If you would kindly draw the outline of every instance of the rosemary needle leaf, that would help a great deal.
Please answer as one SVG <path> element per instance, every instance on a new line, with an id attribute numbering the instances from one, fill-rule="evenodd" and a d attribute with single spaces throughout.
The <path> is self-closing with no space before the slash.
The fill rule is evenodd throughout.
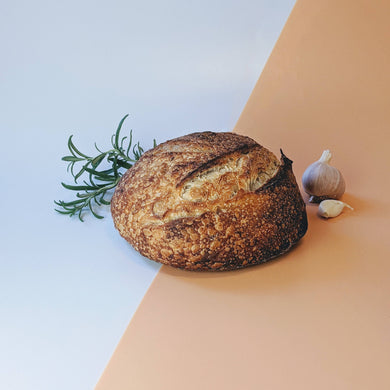
<path id="1" fill-rule="evenodd" d="M 78 213 L 78 217 L 81 222 L 85 222 L 84 221 L 82 217 L 82 209 L 80 209 L 80 211 Z M 74 213 L 69 216 L 71 216 L 75 215 L 75 213 Z"/>
<path id="2" fill-rule="evenodd" d="M 77 183 L 77 181 L 82 175 L 85 171 L 86 170 L 86 166 L 83 166 L 77 174 L 75 175 L 72 173 L 74 177 L 74 182 Z"/>
<path id="3" fill-rule="evenodd" d="M 99 219 L 103 219 L 104 217 L 100 215 L 95 212 L 91 203 L 91 201 L 89 201 L 88 205 L 90 210 L 94 217 L 98 218 Z M 96 203 L 96 200 L 95 201 Z"/>
<path id="4" fill-rule="evenodd" d="M 121 142 L 120 149 L 123 149 L 124 143 L 127 138 L 127 136 L 126 136 L 122 138 Z"/>
<path id="5" fill-rule="evenodd" d="M 103 153 L 98 147 L 95 141 L 94 145 L 97 151 L 102 154 Z"/>
<path id="6" fill-rule="evenodd" d="M 82 161 L 85 159 L 83 158 L 72 156 L 64 156 L 63 158 L 62 156 L 62 161 L 75 162 Z"/>
<path id="7" fill-rule="evenodd" d="M 94 169 L 96 169 L 104 159 L 106 156 L 105 152 L 104 154 L 103 152 L 102 154 L 98 156 L 91 160 L 91 164 Z"/>
<path id="8" fill-rule="evenodd" d="M 128 115 L 125 115 L 120 121 L 115 132 L 111 137 L 111 149 L 103 152 L 94 142 L 94 147 L 99 154 L 93 157 L 91 157 L 81 152 L 73 143 L 73 134 L 68 139 L 67 145 L 71 155 L 64 156 L 62 160 L 68 163 L 66 172 L 70 172 L 76 185 L 61 183 L 65 189 L 76 192 L 74 200 L 68 201 L 53 201 L 59 207 L 54 209 L 61 214 L 72 216 L 78 215 L 79 220 L 83 221 L 84 212 L 89 212 L 95 217 L 99 219 L 104 217 L 96 212 L 96 208 L 110 205 L 111 190 L 115 188 L 123 174 L 140 158 L 144 151 L 139 142 L 133 145 L 132 131 L 130 131 L 128 136 L 121 137 L 120 133 L 124 122 Z M 83 184 L 78 185 L 76 180 L 83 178 Z M 153 148 L 157 145 L 155 140 L 153 140 Z M 101 165 L 106 165 L 103 169 L 99 169 Z"/>
<path id="9" fill-rule="evenodd" d="M 71 135 L 68 140 L 68 147 L 70 151 L 73 155 L 77 154 L 81 157 L 88 159 L 90 158 L 86 155 L 80 152 L 75 146 L 72 141 L 72 139 L 73 135 Z"/>
<path id="10" fill-rule="evenodd" d="M 115 139 L 114 148 L 118 148 L 119 150 L 119 138 L 121 129 L 123 124 L 125 120 L 128 116 L 128 114 L 124 116 L 119 123 L 118 127 L 115 134 Z"/>
<path id="11" fill-rule="evenodd" d="M 70 202 L 64 203 L 66 202 L 56 202 L 57 205 L 64 207 L 68 207 L 78 204 L 82 203 L 84 201 L 81 199 L 77 199 L 79 200 L 75 200 Z"/>
<path id="12" fill-rule="evenodd" d="M 128 146 L 128 147 L 126 151 L 126 155 L 129 159 L 130 155 L 129 154 L 131 149 L 132 141 L 132 131 L 130 131 Z"/>
<path id="13" fill-rule="evenodd" d="M 72 212 L 63 210 L 55 209 L 55 211 L 61 214 L 66 215 L 68 215 Z"/>
<path id="14" fill-rule="evenodd" d="M 103 197 L 101 199 L 100 197 L 100 202 L 104 205 L 110 205 L 110 202 L 105 200 Z"/>
<path id="15" fill-rule="evenodd" d="M 77 191 L 89 190 L 93 190 L 100 189 L 96 186 L 82 185 L 69 185 L 65 183 L 61 183 L 61 184 L 65 189 Z"/>

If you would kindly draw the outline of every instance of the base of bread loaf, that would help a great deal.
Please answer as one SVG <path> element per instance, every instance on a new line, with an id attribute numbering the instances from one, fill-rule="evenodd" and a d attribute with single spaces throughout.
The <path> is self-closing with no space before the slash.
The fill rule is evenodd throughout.
<path id="1" fill-rule="evenodd" d="M 157 163 L 161 167 L 161 158 L 171 158 L 167 154 L 152 150 L 146 158 L 144 169 L 141 160 L 135 166 L 135 170 L 125 175 L 114 195 L 112 203 L 112 213 L 114 222 L 120 233 L 134 248 L 147 258 L 175 267 L 195 271 L 221 271 L 238 269 L 266 262 L 286 252 L 303 237 L 307 230 L 307 219 L 305 206 L 292 170 L 292 162 L 282 154 L 281 161 L 274 161 L 272 153 L 246 137 L 234 135 L 231 150 L 211 159 L 186 173 L 170 179 L 165 186 L 156 186 L 150 166 Z M 239 165 L 240 172 L 237 172 L 229 165 L 243 157 L 248 160 L 246 167 Z M 198 137 L 191 135 L 175 141 L 175 148 L 181 142 L 187 144 Z M 218 140 L 218 136 L 206 136 L 200 144 Z M 242 184 L 235 184 L 234 175 L 239 176 Z M 139 183 L 140 175 L 143 183 L 150 181 L 149 187 Z M 249 185 L 242 181 L 246 174 Z M 174 173 L 178 163 L 170 170 Z M 222 190 L 218 192 L 218 186 L 224 186 Z M 159 180 L 159 185 L 164 184 L 163 179 Z M 153 158 L 159 158 L 159 162 L 154 162 Z M 253 170 L 252 166 L 261 167 Z M 212 190 L 204 190 L 212 186 Z M 263 177 L 261 182 L 257 177 Z M 231 141 L 231 134 L 227 138 Z"/>

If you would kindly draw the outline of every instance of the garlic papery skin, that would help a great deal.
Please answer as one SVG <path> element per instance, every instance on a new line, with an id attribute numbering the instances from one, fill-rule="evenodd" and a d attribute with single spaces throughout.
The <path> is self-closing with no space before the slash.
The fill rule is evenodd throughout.
<path id="1" fill-rule="evenodd" d="M 318 213 L 321 217 L 327 218 L 331 218 L 336 217 L 341 214 L 345 206 L 346 207 L 352 210 L 354 209 L 349 205 L 341 201 L 330 199 L 326 200 L 324 200 L 319 204 Z"/>
<path id="2" fill-rule="evenodd" d="M 343 177 L 338 169 L 330 165 L 329 165 L 332 155 L 329 150 L 325 150 L 319 160 L 310 165 L 305 171 L 302 177 L 302 184 L 305 192 L 311 195 L 310 202 L 318 202 L 325 199 L 338 199 L 345 193 L 345 182 Z"/>

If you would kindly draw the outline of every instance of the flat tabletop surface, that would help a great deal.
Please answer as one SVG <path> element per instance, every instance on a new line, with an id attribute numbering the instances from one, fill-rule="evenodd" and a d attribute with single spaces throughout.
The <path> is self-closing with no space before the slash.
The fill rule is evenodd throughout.
<path id="1" fill-rule="evenodd" d="M 107 209 L 99 210 L 106 218 L 100 221 L 86 214 L 84 223 L 54 213 L 53 200 L 70 200 L 72 195 L 60 186 L 61 181 L 72 182 L 61 157 L 67 154 L 67 140 L 72 133 L 76 145 L 85 153 L 93 153 L 95 141 L 100 148 L 107 147 L 119 121 L 125 114 L 130 114 L 124 125 L 125 133 L 133 128 L 133 136 L 146 148 L 151 147 L 154 137 L 158 143 L 196 130 L 229 131 L 233 128 L 294 4 L 294 0 L 232 1 L 147 1 L 108 2 L 76 1 L 58 2 L 7 0 L 2 2 L 0 16 L 0 44 L 2 56 L 0 63 L 1 198 L 0 271 L 0 388 L 10 390 L 91 389 L 97 382 L 135 311 L 160 267 L 138 255 L 116 232 Z"/>
<path id="2" fill-rule="evenodd" d="M 320 2 L 298 0 L 266 65 L 235 127 L 235 131 L 252 137 L 278 154 L 279 147 L 293 162 L 293 168 L 299 184 L 305 168 L 320 157 L 323 149 L 330 149 L 334 157 L 330 163 L 340 169 L 346 180 L 347 190 L 341 199 L 355 208 L 327 221 L 317 215 L 317 205 L 307 203 L 309 228 L 307 234 L 291 251 L 269 263 L 237 271 L 213 274 L 182 271 L 163 266 L 153 282 L 123 336 L 98 385 L 96 390 L 143 389 L 271 390 L 299 389 L 344 390 L 389 389 L 390 335 L 390 213 L 388 169 L 390 165 L 389 144 L 390 112 L 388 108 L 390 84 L 388 65 L 390 59 L 388 22 L 390 15 L 390 4 L 386 2 L 335 0 Z"/>

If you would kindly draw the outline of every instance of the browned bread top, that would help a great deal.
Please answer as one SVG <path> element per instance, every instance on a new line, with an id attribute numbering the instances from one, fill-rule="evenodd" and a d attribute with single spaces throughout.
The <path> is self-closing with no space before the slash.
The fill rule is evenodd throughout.
<path id="1" fill-rule="evenodd" d="M 191 134 L 168 141 L 146 152 L 136 164 L 127 171 L 118 185 L 112 200 L 111 209 L 115 225 L 123 237 L 145 256 L 160 262 L 187 269 L 215 270 L 232 269 L 262 262 L 285 251 L 303 235 L 307 225 L 305 208 L 291 169 L 291 162 L 285 158 L 281 162 L 269 151 L 250 138 L 232 133 L 221 133 L 204 132 Z M 270 213 L 277 214 L 271 219 L 267 217 Z M 277 221 L 281 220 L 279 226 L 273 226 Z"/>

